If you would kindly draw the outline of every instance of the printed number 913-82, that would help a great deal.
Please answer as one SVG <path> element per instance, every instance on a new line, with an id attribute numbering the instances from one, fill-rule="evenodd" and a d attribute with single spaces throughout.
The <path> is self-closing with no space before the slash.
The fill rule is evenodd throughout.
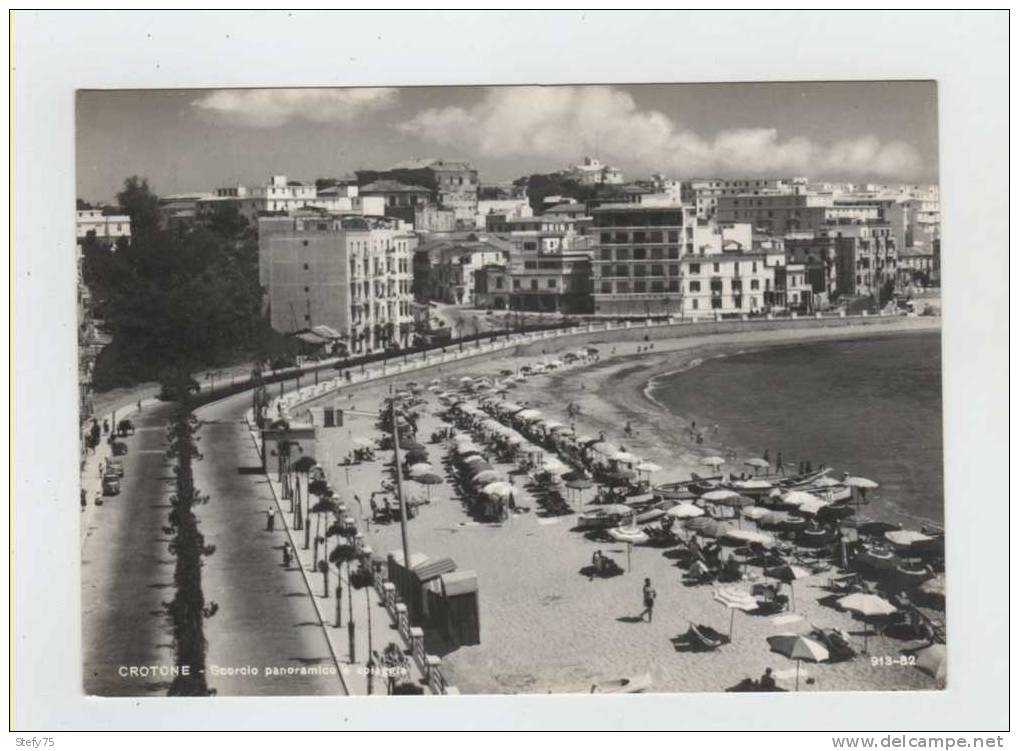
<path id="1" fill-rule="evenodd" d="M 915 655 L 904 655 L 896 656 L 886 655 L 884 656 L 874 656 L 870 657 L 872 666 L 881 666 L 885 667 L 898 666 L 904 667 L 916 665 L 916 659 Z"/>

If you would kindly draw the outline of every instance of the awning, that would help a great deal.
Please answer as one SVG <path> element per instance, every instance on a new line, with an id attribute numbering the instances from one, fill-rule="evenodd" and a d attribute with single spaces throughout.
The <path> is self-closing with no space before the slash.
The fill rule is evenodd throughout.
<path id="1" fill-rule="evenodd" d="M 413 572 L 422 582 L 434 579 L 444 574 L 448 574 L 456 570 L 456 563 L 450 557 L 438 558 L 440 559 L 429 560 L 425 562 L 414 566 Z"/>
<path id="2" fill-rule="evenodd" d="M 477 572 L 470 570 L 463 570 L 442 575 L 440 579 L 446 597 L 450 597 L 477 592 L 478 590 Z"/>

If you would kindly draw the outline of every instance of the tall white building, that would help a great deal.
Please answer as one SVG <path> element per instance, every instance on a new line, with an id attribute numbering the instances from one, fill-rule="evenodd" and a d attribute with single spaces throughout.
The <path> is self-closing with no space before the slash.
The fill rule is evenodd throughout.
<path id="1" fill-rule="evenodd" d="M 292 216 L 265 216 L 258 220 L 260 282 L 267 290 L 266 302 L 272 327 L 279 332 L 293 333 L 324 325 L 341 333 L 351 353 L 366 353 L 409 341 L 412 318 L 412 254 L 418 240 L 409 225 L 398 220 L 382 217 L 323 215 L 313 212 L 299 212 Z"/>

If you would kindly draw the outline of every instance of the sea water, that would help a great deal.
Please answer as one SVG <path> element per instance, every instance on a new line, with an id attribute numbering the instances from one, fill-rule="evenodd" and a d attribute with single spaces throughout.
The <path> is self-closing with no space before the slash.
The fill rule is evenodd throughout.
<path id="1" fill-rule="evenodd" d="M 805 461 L 876 480 L 881 488 L 868 494 L 873 500 L 864 514 L 918 528 L 926 523 L 943 524 L 943 475 L 940 335 L 924 333 L 881 338 L 812 343 L 768 348 L 705 360 L 683 370 L 660 376 L 649 383 L 648 395 L 703 433 L 706 446 L 731 446 L 740 458 L 725 470 L 754 471 L 741 465 L 746 458 L 761 457 L 767 449 L 773 465 L 781 451 L 783 463 L 796 465 Z"/>

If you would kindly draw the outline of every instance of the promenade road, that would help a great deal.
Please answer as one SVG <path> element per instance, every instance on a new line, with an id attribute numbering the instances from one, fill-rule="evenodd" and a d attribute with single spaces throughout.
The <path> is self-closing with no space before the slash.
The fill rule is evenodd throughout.
<path id="1" fill-rule="evenodd" d="M 132 667 L 174 664 L 172 639 L 161 603 L 173 595 L 173 559 L 168 551 L 164 532 L 174 476 L 166 455 L 165 427 L 172 406 L 158 403 L 131 417 L 137 428 L 135 434 L 125 439 L 130 451 L 124 458 L 125 474 L 120 495 L 105 498 L 102 506 L 89 508 L 88 536 L 82 547 L 82 569 L 83 687 L 87 694 L 111 696 L 144 696 L 165 693 L 170 679 L 161 676 L 119 675 Z"/>
<path id="2" fill-rule="evenodd" d="M 286 538 L 281 519 L 277 516 L 274 532 L 267 531 L 265 511 L 275 502 L 243 416 L 250 405 L 250 391 L 202 407 L 195 413 L 203 423 L 198 446 L 204 458 L 195 465 L 196 484 L 210 501 L 197 509 L 199 524 L 207 545 L 215 545 L 215 553 L 204 560 L 203 589 L 206 602 L 214 601 L 220 608 L 206 623 L 208 685 L 221 696 L 256 695 L 334 695 L 344 693 L 301 571 L 295 563 L 288 569 L 282 565 L 282 546 Z"/>

